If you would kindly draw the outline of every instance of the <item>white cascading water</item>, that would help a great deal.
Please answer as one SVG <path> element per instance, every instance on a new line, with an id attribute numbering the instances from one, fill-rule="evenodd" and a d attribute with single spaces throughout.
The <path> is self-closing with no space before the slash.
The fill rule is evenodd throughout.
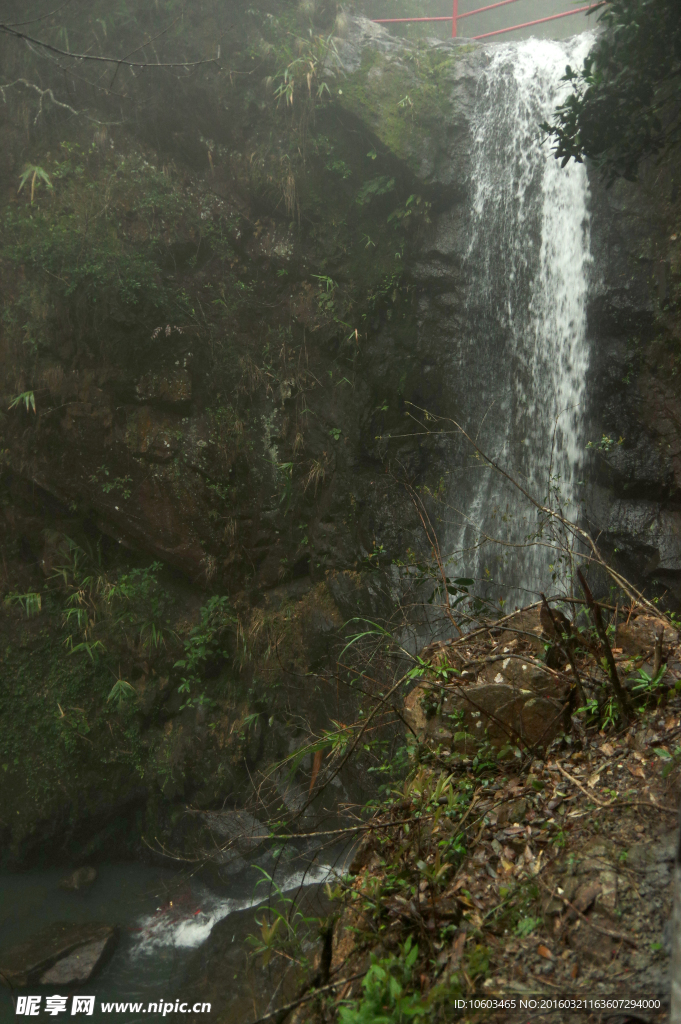
<path id="1" fill-rule="evenodd" d="M 219 897 L 196 882 L 182 897 L 159 907 L 156 913 L 145 915 L 132 930 L 134 942 L 130 952 L 131 959 L 152 955 L 162 948 L 196 948 L 206 940 L 217 923 L 233 913 L 255 907 L 276 895 L 276 891 L 266 886 L 259 887 L 252 896 L 243 898 L 231 898 Z M 337 873 L 333 867 L 325 864 L 316 864 L 306 869 L 292 873 L 277 884 L 278 891 L 283 893 L 313 885 L 319 885 L 334 877 Z"/>
<path id="2" fill-rule="evenodd" d="M 585 444 L 582 427 L 589 356 L 586 335 L 586 303 L 590 262 L 589 189 L 585 166 L 572 163 L 561 169 L 539 128 L 571 88 L 562 78 L 567 64 L 580 67 L 593 42 L 592 33 L 564 42 L 537 39 L 488 47 L 488 61 L 479 81 L 473 125 L 472 181 L 472 221 L 466 261 L 471 282 L 460 354 L 459 420 L 487 453 L 540 502 L 560 501 L 568 518 L 578 514 L 580 468 Z M 550 582 L 556 555 L 544 545 L 525 546 L 526 539 L 538 532 L 537 510 L 500 475 L 469 455 L 467 472 L 457 482 L 452 501 L 460 515 L 458 528 L 450 535 L 457 571 L 506 587 L 506 608 L 533 600 Z"/>

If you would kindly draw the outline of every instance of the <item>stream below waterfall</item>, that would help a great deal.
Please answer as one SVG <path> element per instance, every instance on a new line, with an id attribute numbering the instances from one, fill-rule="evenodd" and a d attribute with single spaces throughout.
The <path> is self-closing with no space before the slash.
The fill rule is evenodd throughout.
<path id="1" fill-rule="evenodd" d="M 95 882 L 85 891 L 66 891 L 58 885 L 67 873 L 62 869 L 36 869 L 20 873 L 0 872 L 0 949 L 12 948 L 54 922 L 81 923 L 100 922 L 120 927 L 120 940 L 112 957 L 97 975 L 78 989 L 79 994 L 95 995 L 98 1009 L 101 1002 L 150 1002 L 173 999 L 180 986 L 191 980 L 186 973 L 192 955 L 207 940 L 216 924 L 234 914 L 233 943 L 242 949 L 253 926 L 251 915 L 240 913 L 258 905 L 268 898 L 267 885 L 256 886 L 257 877 L 238 880 L 218 894 L 190 874 L 132 862 L 101 864 Z M 315 886 L 328 877 L 329 869 L 320 864 L 307 872 L 290 873 L 278 881 L 282 890 L 290 892 L 302 886 Z M 16 1020 L 13 996 L 40 993 L 37 987 L 12 993 L 0 984 L 0 1023 Z M 117 1021 L 149 1020 L 149 1015 L 129 1012 L 114 1014 Z M 72 990 L 44 989 L 43 996 Z M 232 984 L 236 991 L 244 981 L 243 977 Z"/>

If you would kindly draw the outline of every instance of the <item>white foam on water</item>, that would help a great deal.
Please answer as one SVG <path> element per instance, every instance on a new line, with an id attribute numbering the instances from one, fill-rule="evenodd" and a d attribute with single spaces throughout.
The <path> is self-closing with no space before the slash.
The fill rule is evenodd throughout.
<path id="1" fill-rule="evenodd" d="M 257 887 L 253 896 L 249 898 L 225 898 L 217 896 L 202 886 L 195 886 L 190 895 L 163 906 L 156 912 L 139 919 L 133 932 L 134 942 L 131 954 L 134 958 L 151 955 L 164 948 L 193 949 L 205 942 L 215 925 L 230 914 L 255 907 L 275 895 L 268 883 L 264 882 Z M 282 892 L 288 892 L 306 886 L 322 884 L 336 873 L 334 868 L 328 865 L 315 865 L 306 871 L 299 871 L 287 876 L 279 886 Z"/>

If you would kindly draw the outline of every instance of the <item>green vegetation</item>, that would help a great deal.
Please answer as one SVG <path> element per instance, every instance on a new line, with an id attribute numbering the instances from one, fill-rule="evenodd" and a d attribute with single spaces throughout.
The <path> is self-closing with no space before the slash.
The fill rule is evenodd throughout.
<path id="1" fill-rule="evenodd" d="M 31 191 L 30 196 L 32 205 L 34 200 L 36 185 L 45 184 L 49 190 L 54 188 L 47 173 L 42 167 L 29 165 L 24 171 L 21 177 L 18 192 L 19 194 L 30 177 L 31 181 Z"/>
<path id="2" fill-rule="evenodd" d="M 21 310 L 23 323 L 15 319 L 16 329 L 23 332 L 25 341 L 39 348 L 45 304 L 50 291 L 57 300 L 76 297 L 87 304 L 96 324 L 116 307 L 130 311 L 138 323 L 149 327 L 162 316 L 173 322 L 186 321 L 191 312 L 187 302 L 164 283 L 156 249 L 162 236 L 177 228 L 189 211 L 179 192 L 166 177 L 140 159 L 110 158 L 104 166 L 94 144 L 89 151 L 76 144 L 62 143 L 60 156 L 50 164 L 54 186 L 51 197 L 24 207 L 9 207 L 4 216 L 0 259 L 42 275 L 40 284 L 30 278 L 19 284 L 15 304 Z M 134 225 L 126 213 L 135 208 Z"/>
<path id="3" fill-rule="evenodd" d="M 450 101 L 446 86 L 449 74 L 455 69 L 457 56 L 437 51 L 426 45 L 417 44 L 413 49 L 397 57 L 386 56 L 375 50 L 368 49 L 363 53 L 361 68 L 344 80 L 335 97 L 338 103 L 359 117 L 374 130 L 381 143 L 393 154 L 405 160 L 414 171 L 420 168 L 431 131 L 447 108 Z"/>
<path id="4" fill-rule="evenodd" d="M 594 162 L 610 184 L 618 177 L 635 180 L 641 162 L 646 156 L 657 155 L 681 142 L 681 24 L 677 0 L 608 0 L 599 18 L 605 30 L 599 37 L 581 69 L 567 68 L 565 79 L 573 84 L 573 92 L 557 111 L 553 123 L 541 125 L 554 142 L 556 156 L 565 165 L 571 158 L 579 162 L 587 158 Z"/>
<path id="5" fill-rule="evenodd" d="M 398 956 L 392 955 L 379 960 L 374 957 L 362 984 L 365 993 L 359 1003 L 354 1006 L 341 1006 L 339 1016 L 340 1024 L 403 1024 L 407 1022 L 428 1019 L 430 1012 L 430 1001 L 410 990 L 414 969 L 419 953 L 419 947 L 408 937 Z"/>
<path id="6" fill-rule="evenodd" d="M 224 661 L 229 657 L 229 653 L 225 648 L 225 632 L 236 624 L 236 619 L 232 611 L 227 597 L 214 596 L 202 607 L 200 623 L 192 629 L 183 642 L 183 656 L 175 663 L 174 668 L 182 670 L 178 692 L 187 695 L 201 682 L 201 676 L 209 662 Z M 182 708 L 208 705 L 212 703 L 203 692 L 193 697 L 187 696 Z"/>
<path id="7" fill-rule="evenodd" d="M 9 410 L 20 407 L 23 404 L 27 412 L 31 409 L 36 414 L 36 408 L 35 395 L 33 391 L 27 391 L 13 398 L 8 407 Z"/>

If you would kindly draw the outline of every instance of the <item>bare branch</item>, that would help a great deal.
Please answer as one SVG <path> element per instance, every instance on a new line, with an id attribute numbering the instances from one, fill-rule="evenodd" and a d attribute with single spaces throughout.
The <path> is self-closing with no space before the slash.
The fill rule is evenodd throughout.
<path id="1" fill-rule="evenodd" d="M 9 27 L 16 28 L 43 21 L 59 13 L 73 1 L 71 0 L 66 0 L 60 7 L 51 12 L 42 16 L 23 23 L 14 23 Z"/>
<path id="2" fill-rule="evenodd" d="M 607 636 L 598 604 L 594 601 L 591 591 L 581 569 L 577 569 L 577 574 L 590 610 L 592 614 L 608 667 L 610 677 L 623 721 L 628 725 L 631 717 L 628 698 L 619 678 L 617 668 Z"/>
<path id="3" fill-rule="evenodd" d="M 54 105 L 64 109 L 76 116 L 80 116 L 80 112 L 76 110 L 68 104 L 64 103 L 56 98 L 51 88 L 42 89 L 37 85 L 23 78 L 21 78 L 5 85 L 0 85 L 0 93 L 2 93 L 3 100 L 6 104 L 5 90 L 20 84 L 24 85 L 26 88 L 31 89 L 38 93 L 40 97 L 38 112 L 34 120 L 34 125 L 38 121 L 43 109 L 43 100 L 47 95 Z"/>
<path id="4" fill-rule="evenodd" d="M 217 64 L 217 58 L 212 58 L 199 61 L 167 62 L 161 63 L 133 62 L 120 58 L 87 54 L 73 53 L 59 48 L 14 29 L 9 25 L 0 22 L 0 31 L 33 44 L 52 53 L 79 60 L 86 60 L 127 66 L 133 68 L 159 68 L 182 67 L 187 68 L 210 64 Z"/>

